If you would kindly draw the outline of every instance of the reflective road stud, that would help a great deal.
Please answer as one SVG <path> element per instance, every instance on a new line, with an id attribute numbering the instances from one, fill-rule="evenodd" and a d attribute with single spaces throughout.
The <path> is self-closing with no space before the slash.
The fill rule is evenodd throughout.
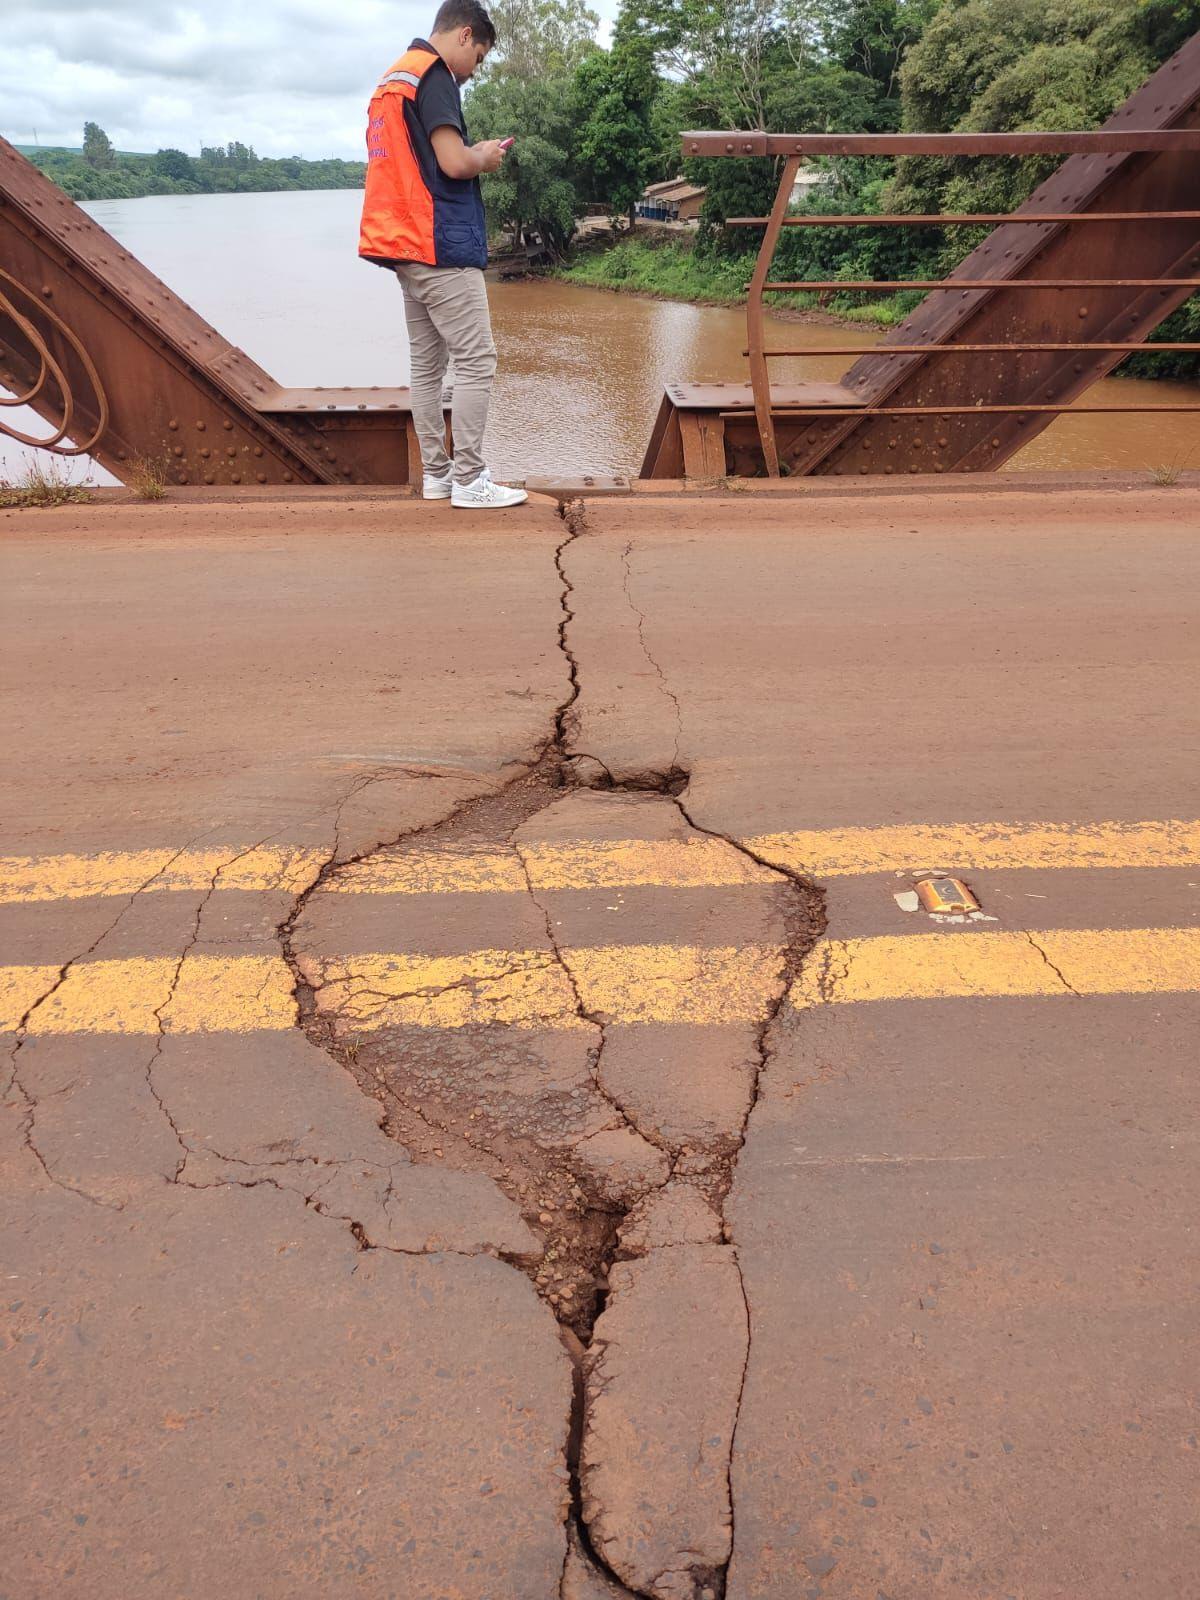
<path id="1" fill-rule="evenodd" d="M 917 883 L 917 893 L 925 910 L 931 913 L 944 914 L 965 914 L 979 909 L 979 903 L 969 889 L 959 879 L 948 877 L 932 877 Z"/>

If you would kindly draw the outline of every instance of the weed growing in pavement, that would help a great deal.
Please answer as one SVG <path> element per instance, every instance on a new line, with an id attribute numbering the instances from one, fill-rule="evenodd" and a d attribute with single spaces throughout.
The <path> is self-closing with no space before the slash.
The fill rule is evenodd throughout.
<path id="1" fill-rule="evenodd" d="M 1172 486 L 1177 483 L 1183 470 L 1183 462 L 1178 462 L 1156 466 L 1151 469 L 1151 481 L 1158 486 Z"/>
<path id="2" fill-rule="evenodd" d="M 54 456 L 46 460 L 36 458 L 29 460 L 22 475 L 14 482 L 0 477 L 0 508 L 9 509 L 14 508 L 51 507 L 71 503 L 86 503 L 91 499 L 87 480 L 75 481 L 71 467 Z"/>
<path id="3" fill-rule="evenodd" d="M 125 474 L 126 485 L 140 498 L 147 501 L 156 501 L 165 498 L 167 483 L 167 467 L 163 460 L 139 456 L 134 458 L 127 468 Z"/>

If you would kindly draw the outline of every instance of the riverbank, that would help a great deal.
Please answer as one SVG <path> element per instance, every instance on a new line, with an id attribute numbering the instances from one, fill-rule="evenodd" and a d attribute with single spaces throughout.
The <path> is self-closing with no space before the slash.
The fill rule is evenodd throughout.
<path id="1" fill-rule="evenodd" d="M 567 282 L 613 292 L 705 306 L 739 307 L 745 304 L 755 256 L 717 257 L 696 251 L 694 240 L 648 235 L 641 237 L 620 237 L 605 245 L 591 244 L 556 275 Z M 860 296 L 833 296 L 826 300 L 814 293 L 768 294 L 764 299 L 778 317 L 887 328 L 898 325 L 923 298 L 919 293 L 902 293 L 863 303 Z M 1200 380 L 1200 358 L 1190 352 L 1131 355 L 1118 369 L 1123 376 L 1190 382 Z M 1196 295 L 1150 335 L 1150 343 L 1165 341 L 1200 342 L 1200 295 Z"/>
<path id="2" fill-rule="evenodd" d="M 161 150 L 152 155 L 108 150 L 97 167 L 80 151 L 57 147 L 22 147 L 21 153 L 74 200 L 134 199 L 170 196 L 294 192 L 363 189 L 365 163 L 332 158 L 317 160 L 259 157 L 252 148 L 235 142 L 225 147 L 204 148 L 197 158 L 177 150 Z"/>
<path id="3" fill-rule="evenodd" d="M 605 246 L 589 248 L 556 275 L 565 281 L 583 286 L 651 298 L 708 306 L 738 307 L 745 304 L 755 256 L 715 257 L 697 251 L 692 240 L 648 237 L 620 238 Z M 901 321 L 921 296 L 905 294 L 891 296 L 885 303 L 852 304 L 849 297 L 835 297 L 824 304 L 816 293 L 770 294 L 764 298 L 777 315 L 803 314 L 806 320 L 889 326 Z"/>

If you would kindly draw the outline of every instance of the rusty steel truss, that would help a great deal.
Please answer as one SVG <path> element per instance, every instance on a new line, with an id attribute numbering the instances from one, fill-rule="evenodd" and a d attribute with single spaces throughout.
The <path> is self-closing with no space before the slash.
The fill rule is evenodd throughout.
<path id="1" fill-rule="evenodd" d="M 161 467 L 169 482 L 187 485 L 404 484 L 420 477 L 420 457 L 406 389 L 287 389 L 225 339 L 4 140 L 0 141 L 0 384 L 11 393 L 0 406 L 30 405 L 48 426 L 38 437 L 8 425 L 0 411 L 0 432 L 61 455 L 89 454 L 122 481 L 141 463 Z"/>
<path id="2" fill-rule="evenodd" d="M 691 133 L 681 136 L 684 157 L 778 157 L 783 166 L 770 217 L 730 219 L 731 224 L 765 229 L 746 309 L 750 385 L 674 385 L 667 391 L 642 472 L 643 477 L 993 471 L 1065 410 L 1197 412 L 1196 401 L 1150 406 L 1078 406 L 1077 398 L 1144 341 L 1200 284 L 1200 40 L 1198 33 L 1097 131 L 1068 133 L 847 135 L 835 134 Z M 1013 214 L 789 216 L 795 174 L 804 159 L 838 155 L 1028 156 L 1066 154 L 1065 163 Z M 944 281 L 775 280 L 770 270 L 783 227 L 981 227 L 994 230 Z M 868 354 L 837 344 L 799 350 L 766 346 L 764 295 L 772 291 L 929 291 L 914 313 Z M 772 385 L 768 363 L 779 356 L 860 354 L 839 383 Z M 1200 344 L 1177 343 L 1153 348 L 1200 351 Z"/>

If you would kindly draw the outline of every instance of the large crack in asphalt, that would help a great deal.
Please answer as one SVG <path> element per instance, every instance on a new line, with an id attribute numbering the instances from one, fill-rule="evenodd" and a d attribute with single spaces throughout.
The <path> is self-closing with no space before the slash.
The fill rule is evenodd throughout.
<path id="1" fill-rule="evenodd" d="M 390 1222 L 396 1171 L 428 1168 L 487 1176 L 515 1205 L 539 1248 L 474 1241 L 527 1276 L 556 1321 L 575 1376 L 565 1449 L 572 1505 L 560 1591 L 563 1600 L 638 1594 L 658 1600 L 722 1600 L 736 1529 L 732 1460 L 752 1341 L 751 1302 L 725 1212 L 737 1161 L 773 1055 L 773 1030 L 807 953 L 825 928 L 822 896 L 809 882 L 695 818 L 686 798 L 691 775 L 681 761 L 682 708 L 646 638 L 647 618 L 632 597 L 631 548 L 623 552 L 624 588 L 642 651 L 675 709 L 675 741 L 668 758 L 616 779 L 599 758 L 580 749 L 575 708 L 583 688 L 571 637 L 577 598 L 565 561 L 570 545 L 587 532 L 585 508 L 578 501 L 562 510 L 565 532 L 553 555 L 560 583 L 557 643 L 566 664 L 567 690 L 529 764 L 501 786 L 356 855 L 343 854 L 342 819 L 347 804 L 379 775 L 361 774 L 334 807 L 329 848 L 274 933 L 291 974 L 299 1028 L 379 1104 L 379 1128 L 399 1145 L 397 1167 L 384 1172 L 381 1210 Z M 569 944 L 558 932 L 553 899 L 533 871 L 534 853 L 523 834 L 572 796 L 590 793 L 669 808 L 688 835 L 718 842 L 750 863 L 784 894 L 777 960 L 754 1027 L 751 1069 L 739 1115 L 709 1146 L 668 1133 L 607 1074 L 613 1020 L 590 1001 Z M 558 993 L 519 1030 L 499 1024 L 453 1030 L 342 1026 L 309 945 L 309 914 L 326 893 L 374 862 L 484 850 L 508 858 L 537 941 L 516 959 L 436 984 L 375 990 L 350 958 L 339 968 L 338 981 L 356 983 L 361 1015 L 405 999 L 484 998 L 497 980 L 544 982 L 557 973 Z M 713 1324 L 725 1323 L 709 1350 L 708 1390 L 722 1390 L 714 1438 L 700 1439 L 700 1423 L 676 1397 L 676 1415 L 689 1452 L 688 1473 L 715 1474 L 707 1455 L 715 1441 L 724 1456 L 690 1527 L 646 1550 L 628 1548 L 629 1511 L 614 1512 L 613 1462 L 603 1459 L 612 1396 L 655 1380 L 656 1351 L 636 1353 L 647 1300 L 657 1314 L 683 1284 L 675 1325 L 690 1316 L 697 1273 Z M 254 1160 L 191 1145 L 157 1080 L 177 988 L 226 871 L 263 840 L 220 863 L 199 897 L 191 927 L 154 1016 L 156 1035 L 144 1066 L 144 1085 L 179 1147 L 171 1184 L 181 1188 L 272 1187 L 351 1232 L 360 1251 L 471 1253 L 445 1240 L 406 1243 L 394 1229 L 384 1238 L 342 1183 L 349 1163 L 306 1153 Z M 47 1161 L 36 1140 L 37 1097 L 21 1079 L 20 1057 L 32 1020 L 193 840 L 165 858 L 91 945 L 65 963 L 21 1019 L 11 1057 L 12 1086 L 24 1100 L 24 1142 L 51 1182 L 94 1204 L 122 1207 L 74 1185 Z M 564 1081 L 546 1088 L 557 1060 Z M 532 1093 L 505 1091 L 505 1077 Z"/>
<path id="2" fill-rule="evenodd" d="M 773 1029 L 805 957 L 824 929 L 823 897 L 808 881 L 749 850 L 737 837 L 697 822 L 685 799 L 690 775 L 679 758 L 679 702 L 646 644 L 646 622 L 629 593 L 629 551 L 624 556 L 626 591 L 642 648 L 676 709 L 677 739 L 669 759 L 617 781 L 598 758 L 579 748 L 575 708 L 583 686 L 570 634 L 578 600 L 565 563 L 569 546 L 587 531 L 585 508 L 578 501 L 562 509 L 566 535 L 554 552 L 560 587 L 559 647 L 567 667 L 568 692 L 556 708 L 549 734 L 529 765 L 497 790 L 459 804 L 447 815 L 356 856 L 341 858 L 337 827 L 328 857 L 277 928 L 279 944 L 292 973 L 300 1027 L 380 1104 L 380 1126 L 417 1164 L 486 1175 L 512 1200 L 543 1243 L 540 1257 L 508 1260 L 527 1275 L 555 1318 L 576 1374 L 567 1450 L 573 1509 L 561 1594 L 604 1592 L 721 1600 L 734 1536 L 732 1455 L 752 1336 L 750 1300 L 723 1209 L 773 1050 Z M 540 892 L 521 833 L 575 791 L 658 797 L 693 835 L 718 841 L 770 876 L 785 900 L 778 969 L 754 1031 L 752 1070 L 740 1122 L 717 1147 L 700 1154 L 669 1140 L 605 1081 L 608 1019 L 589 1003 L 556 927 L 550 900 Z M 725 1550 L 684 1549 L 681 1566 L 639 1567 L 620 1557 L 597 1512 L 602 1466 L 585 1458 L 589 1430 L 610 1383 L 611 1352 L 596 1326 L 614 1303 L 610 1283 L 616 1272 L 628 1302 L 646 1262 L 647 1206 L 658 1198 L 667 1211 L 682 1202 L 715 1219 L 711 1231 L 652 1240 L 685 1270 L 693 1252 L 706 1250 L 735 1271 L 742 1327 L 722 1480 L 728 1525 Z M 536 954 L 478 979 L 471 975 L 416 989 L 370 989 L 371 978 L 354 972 L 353 958 L 330 967 L 313 950 L 313 916 L 359 868 L 432 854 L 440 858 L 485 850 L 509 859 L 537 919 L 545 962 Z M 536 975 L 550 966 L 558 970 L 574 1026 L 590 1035 L 584 1051 L 588 1078 L 557 1089 L 544 1081 L 556 1049 L 540 1037 L 564 1026 L 562 1011 L 526 1019 L 524 1030 L 488 1025 L 442 1030 L 387 1024 L 387 1007 L 400 999 L 441 997 L 462 988 L 477 1000 L 498 977 Z M 632 1182 L 613 1187 L 584 1156 L 597 1139 L 623 1139 L 644 1158 Z M 348 1025 L 336 998 L 356 980 L 355 999 L 379 1009 L 362 1028 Z M 539 1079 L 536 1111 L 504 1086 Z M 373 1248 L 363 1228 L 346 1216 L 362 1249 Z M 549 1127 L 557 1120 L 568 1133 L 557 1137 Z"/>

